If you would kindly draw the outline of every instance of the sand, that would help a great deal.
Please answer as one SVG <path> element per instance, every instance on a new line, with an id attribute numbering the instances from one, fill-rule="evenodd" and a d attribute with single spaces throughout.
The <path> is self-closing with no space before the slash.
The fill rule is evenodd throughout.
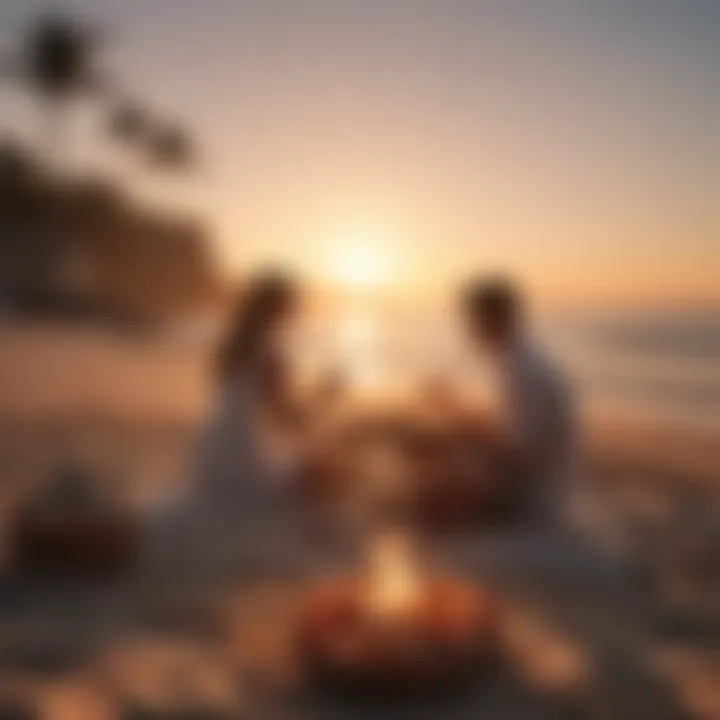
<path id="1" fill-rule="evenodd" d="M 588 429 L 583 481 L 574 494 L 573 511 L 578 529 L 573 535 L 475 535 L 441 543 L 433 549 L 439 559 L 500 593 L 507 609 L 505 669 L 488 684 L 480 683 L 468 696 L 419 705 L 357 707 L 306 687 L 288 649 L 288 622 L 303 586 L 318 574 L 347 565 L 350 560 L 288 530 L 287 538 L 261 521 L 257 545 L 276 549 L 249 560 L 246 553 L 223 577 L 198 579 L 180 560 L 175 572 L 159 574 L 139 564 L 132 576 L 102 587 L 20 578 L 5 564 L 0 584 L 0 717 L 68 718 L 74 720 L 126 717 L 185 717 L 172 707 L 183 684 L 198 685 L 191 690 L 201 709 L 194 717 L 372 718 L 376 717 L 513 718 L 645 718 L 720 717 L 719 641 L 706 629 L 679 628 L 655 584 L 668 556 L 665 546 L 677 533 L 677 505 L 692 486 L 692 500 L 714 508 L 719 449 L 705 438 L 682 437 L 660 428 L 627 428 L 609 424 Z M 21 493 L 65 457 L 81 457 L 128 491 L 143 508 L 180 485 L 187 476 L 187 462 L 209 395 L 201 354 L 186 347 L 100 333 L 7 328 L 0 330 L 0 507 L 6 519 Z M 148 714 L 152 706 L 168 714 Z"/>

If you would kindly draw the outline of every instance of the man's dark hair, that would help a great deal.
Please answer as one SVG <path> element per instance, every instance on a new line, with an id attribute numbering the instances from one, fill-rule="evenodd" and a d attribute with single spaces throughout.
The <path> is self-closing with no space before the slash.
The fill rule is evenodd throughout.
<path id="1" fill-rule="evenodd" d="M 515 327 L 520 318 L 522 311 L 522 300 L 521 293 L 516 284 L 506 278 L 491 278 L 471 282 L 466 289 L 465 296 L 465 306 L 468 313 L 474 321 L 486 321 L 497 327 L 510 329 Z"/>

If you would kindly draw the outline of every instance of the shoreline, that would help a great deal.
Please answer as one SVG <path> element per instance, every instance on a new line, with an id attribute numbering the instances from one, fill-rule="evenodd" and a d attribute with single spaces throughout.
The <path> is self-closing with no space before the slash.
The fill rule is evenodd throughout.
<path id="1" fill-rule="evenodd" d="M 662 425 L 641 425 L 615 420 L 605 419 L 583 427 L 580 448 L 581 467 L 593 473 L 626 475 L 631 474 L 640 478 L 656 478 L 661 485 L 677 486 L 687 482 L 689 488 L 706 490 L 715 495 L 720 494 L 720 443 L 710 434 L 681 431 Z M 90 407 L 42 414 L 36 412 L 16 413 L 0 412 L 0 444 L 5 445 L 14 438 L 53 438 L 57 444 L 76 435 L 115 436 L 121 445 L 125 441 L 151 442 L 161 439 L 182 444 L 189 442 L 196 436 L 202 426 L 203 416 L 197 413 L 153 412 Z"/>
<path id="2" fill-rule="evenodd" d="M 67 436 L 88 427 L 96 433 L 114 432 L 127 437 L 149 435 L 191 437 L 206 415 L 211 394 L 203 349 L 153 340 L 130 339 L 94 329 L 61 327 L 7 326 L 0 328 L 3 351 L 0 355 L 0 440 L 31 434 Z M 597 414 L 584 417 L 581 422 L 581 456 L 592 467 L 615 469 L 690 482 L 716 491 L 720 490 L 720 431 L 696 429 L 654 420 L 635 422 L 626 417 Z"/>

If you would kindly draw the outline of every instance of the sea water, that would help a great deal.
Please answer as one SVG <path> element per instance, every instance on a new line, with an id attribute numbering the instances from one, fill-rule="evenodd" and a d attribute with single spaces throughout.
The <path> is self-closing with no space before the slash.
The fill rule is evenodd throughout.
<path id="1" fill-rule="evenodd" d="M 720 310 L 688 310 L 616 311 L 538 313 L 532 325 L 535 341 L 543 346 L 576 390 L 584 409 L 591 413 L 640 422 L 652 422 L 720 437 Z M 406 314 L 401 317 L 360 313 L 354 316 L 317 319 L 306 323 L 298 335 L 296 358 L 310 366 L 338 365 L 362 388 L 382 386 L 384 390 L 420 386 L 428 379 L 445 378 L 482 398 L 491 398 L 493 393 L 489 359 L 469 342 L 460 323 L 449 314 Z"/>

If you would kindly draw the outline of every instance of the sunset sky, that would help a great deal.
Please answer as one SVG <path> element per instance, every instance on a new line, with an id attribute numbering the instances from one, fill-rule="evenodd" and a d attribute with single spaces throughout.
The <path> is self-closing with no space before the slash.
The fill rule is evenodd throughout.
<path id="1" fill-rule="evenodd" d="M 282 258 L 312 277 L 362 283 L 382 282 L 410 292 L 441 290 L 473 269 L 511 269 L 543 297 L 609 301 L 720 300 L 720 4 L 716 0 L 78 0 L 64 4 L 108 28 L 109 44 L 102 55 L 103 65 L 143 103 L 195 130 L 202 153 L 202 171 L 189 180 L 154 178 L 98 140 L 99 120 L 91 108 L 78 109 L 77 132 L 66 152 L 78 165 L 109 167 L 148 199 L 188 203 L 213 218 L 223 257 L 237 271 Z M 6 85 L 0 92 L 0 127 L 32 138 L 40 126 L 31 97 Z M 17 30 L 47 1 L 4 0 L 0 6 L 0 47 L 10 50 Z"/>

